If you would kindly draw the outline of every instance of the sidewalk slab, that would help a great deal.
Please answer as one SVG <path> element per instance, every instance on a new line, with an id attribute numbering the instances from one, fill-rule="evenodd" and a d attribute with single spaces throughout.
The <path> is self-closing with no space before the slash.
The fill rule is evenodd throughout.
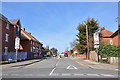
<path id="1" fill-rule="evenodd" d="M 41 61 L 43 59 L 33 59 L 35 60 L 30 60 L 24 61 L 13 63 L 7 64 L 3 64 L 1 65 L 2 69 L 11 68 L 12 67 L 23 66 L 31 64 L 37 62 Z"/>
<path id="2" fill-rule="evenodd" d="M 89 66 L 93 68 L 101 69 L 112 70 L 118 70 L 118 66 L 117 65 L 113 65 L 104 63 L 100 63 L 88 60 L 83 60 L 88 63 L 88 67 Z M 89 64 L 89 63 L 90 63 L 91 64 Z"/>
<path id="3" fill-rule="evenodd" d="M 119 71 L 118 66 L 117 65 L 113 65 L 104 63 L 96 62 L 89 60 L 85 60 L 81 58 L 80 58 L 76 57 L 78 58 L 73 58 L 73 60 L 74 60 L 78 63 L 83 66 L 86 66 L 91 68 L 98 69 L 110 70 Z"/>

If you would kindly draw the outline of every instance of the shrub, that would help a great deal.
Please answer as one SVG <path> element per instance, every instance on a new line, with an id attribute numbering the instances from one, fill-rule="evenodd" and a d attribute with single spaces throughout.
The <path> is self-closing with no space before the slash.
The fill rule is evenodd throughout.
<path id="1" fill-rule="evenodd" d="M 104 57 L 120 57 L 120 53 L 119 52 L 120 46 L 110 45 L 100 45 L 100 46 L 98 50 L 99 54 Z"/>

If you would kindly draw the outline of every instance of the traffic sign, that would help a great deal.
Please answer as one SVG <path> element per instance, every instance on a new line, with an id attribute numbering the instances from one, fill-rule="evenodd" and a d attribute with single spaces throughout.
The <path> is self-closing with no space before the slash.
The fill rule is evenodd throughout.
<path id="1" fill-rule="evenodd" d="M 94 44 L 99 44 L 99 33 L 95 32 L 97 33 L 94 33 Z"/>
<path id="2" fill-rule="evenodd" d="M 15 49 L 19 49 L 20 45 L 20 39 L 21 38 L 17 37 L 15 39 Z"/>

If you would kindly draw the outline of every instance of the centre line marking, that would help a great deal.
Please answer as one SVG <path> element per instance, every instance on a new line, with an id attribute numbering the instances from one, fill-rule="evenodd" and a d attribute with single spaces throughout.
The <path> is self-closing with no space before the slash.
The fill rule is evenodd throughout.
<path id="1" fill-rule="evenodd" d="M 53 68 L 53 70 L 51 71 L 49 75 L 53 75 L 52 74 L 55 70 L 57 68 Z M 58 65 L 59 61 L 59 59 L 55 65 L 55 67 Z"/>
<path id="2" fill-rule="evenodd" d="M 57 68 L 54 68 L 50 73 L 49 75 L 53 75 L 52 74 L 55 70 Z"/>
<path id="3" fill-rule="evenodd" d="M 86 74 L 89 76 L 100 76 L 97 74 Z"/>
<path id="4" fill-rule="evenodd" d="M 113 77 L 114 77 L 114 75 L 108 74 L 101 74 L 102 76 Z"/>
<path id="5" fill-rule="evenodd" d="M 76 76 L 83 76 L 85 74 L 73 74 Z"/>

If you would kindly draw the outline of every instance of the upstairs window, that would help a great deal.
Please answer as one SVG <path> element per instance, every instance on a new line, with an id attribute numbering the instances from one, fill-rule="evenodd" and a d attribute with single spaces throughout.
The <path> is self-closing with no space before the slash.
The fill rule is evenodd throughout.
<path id="1" fill-rule="evenodd" d="M 19 35 L 20 35 L 20 33 L 21 29 L 20 29 L 19 25 L 17 25 L 16 30 L 16 34 Z"/>
<path id="2" fill-rule="evenodd" d="M 7 23 L 5 27 L 7 28 L 5 29 L 9 29 L 9 24 Z"/>
<path id="3" fill-rule="evenodd" d="M 31 48 L 31 53 L 32 51 L 32 46 Z"/>
<path id="4" fill-rule="evenodd" d="M 9 36 L 10 35 L 6 34 L 5 38 L 5 42 L 6 40 L 8 43 Z"/>
<path id="5" fill-rule="evenodd" d="M 31 43 L 32 45 L 32 40 Z"/>

